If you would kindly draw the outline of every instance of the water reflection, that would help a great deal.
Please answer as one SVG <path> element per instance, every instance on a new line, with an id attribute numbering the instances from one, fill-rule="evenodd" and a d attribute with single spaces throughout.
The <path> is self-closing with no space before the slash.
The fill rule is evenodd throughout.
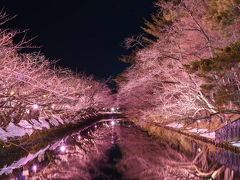
<path id="1" fill-rule="evenodd" d="M 0 170 L 1 174 L 0 179 L 9 179 L 13 178 L 24 179 L 37 179 L 41 180 L 48 179 L 96 179 L 182 179 L 225 179 L 240 179 L 239 175 L 230 170 L 239 171 L 239 157 L 235 154 L 216 149 L 215 151 L 210 151 L 208 147 L 192 141 L 191 148 L 191 154 L 187 154 L 183 152 L 177 147 L 173 147 L 165 141 L 148 136 L 146 132 L 143 132 L 130 123 L 111 119 L 109 120 L 103 120 L 84 129 L 75 132 L 47 146 L 33 154 L 30 153 L 26 156 L 4 167 Z"/>
<path id="2" fill-rule="evenodd" d="M 216 160 L 220 163 L 233 170 L 239 173 L 240 173 L 240 158 L 239 154 L 234 153 L 229 151 L 225 151 L 220 149 L 216 149 Z"/>

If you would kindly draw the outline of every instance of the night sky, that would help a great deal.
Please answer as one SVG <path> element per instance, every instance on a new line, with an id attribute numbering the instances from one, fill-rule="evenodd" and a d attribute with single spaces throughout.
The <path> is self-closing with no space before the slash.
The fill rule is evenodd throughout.
<path id="1" fill-rule="evenodd" d="M 39 1 L 29 0 L 0 0 L 1 7 L 4 7 L 6 12 L 11 15 L 19 15 L 7 24 L 7 28 L 22 29 L 20 30 L 29 29 L 28 38 L 38 36 L 31 43 L 41 47 L 41 51 L 45 56 L 51 60 L 55 59 L 60 60 L 58 64 L 63 67 L 71 68 L 72 70 L 80 72 L 84 71 L 87 75 L 92 74 L 98 78 L 104 78 L 113 77 L 122 72 L 127 65 L 118 60 L 119 56 L 130 53 L 120 46 L 125 37 L 136 35 L 141 32 L 140 26 L 144 24 L 144 18 L 149 20 L 150 14 L 154 11 L 153 0 L 73 0 L 64 1 L 58 0 Z M 34 50 L 39 52 L 39 49 Z"/>

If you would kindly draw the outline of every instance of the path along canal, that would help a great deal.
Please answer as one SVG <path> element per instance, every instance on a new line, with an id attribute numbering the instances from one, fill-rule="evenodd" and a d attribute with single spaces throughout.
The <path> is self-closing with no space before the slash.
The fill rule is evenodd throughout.
<path id="1" fill-rule="evenodd" d="M 157 138 L 150 136 L 145 132 L 136 127 L 131 123 L 127 121 L 121 121 L 121 119 L 106 119 L 85 128 L 69 134 L 47 145 L 43 148 L 17 159 L 10 163 L 5 164 L 0 166 L 0 179 L 34 179 L 43 180 L 47 179 L 88 180 L 103 180 L 127 179 L 160 180 L 164 179 L 168 180 L 181 179 L 240 179 L 240 159 L 239 155 L 213 147 L 214 146 L 199 143 L 193 140 L 187 141 L 189 143 L 180 142 L 177 146 L 164 141 L 164 139 Z M 188 151 L 183 151 L 181 146 L 189 146 Z"/>

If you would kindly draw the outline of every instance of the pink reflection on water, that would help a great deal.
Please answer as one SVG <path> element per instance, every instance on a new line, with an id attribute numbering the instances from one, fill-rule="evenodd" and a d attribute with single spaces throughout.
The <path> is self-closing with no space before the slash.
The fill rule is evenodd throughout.
<path id="1" fill-rule="evenodd" d="M 37 167 L 38 166 L 34 165 L 33 164 L 32 169 L 36 174 L 37 168 Z"/>

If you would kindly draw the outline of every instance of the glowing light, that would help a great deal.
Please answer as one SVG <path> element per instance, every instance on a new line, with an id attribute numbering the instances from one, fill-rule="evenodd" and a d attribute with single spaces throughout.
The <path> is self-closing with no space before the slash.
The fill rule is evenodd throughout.
<path id="1" fill-rule="evenodd" d="M 63 144 L 60 148 L 61 152 L 63 152 L 67 149 L 66 148 Z"/>
<path id="2" fill-rule="evenodd" d="M 33 109 L 38 109 L 40 107 L 36 104 L 34 104 L 33 107 Z"/>
<path id="3" fill-rule="evenodd" d="M 44 93 L 43 98 L 47 98 L 47 95 L 45 94 Z"/>
<path id="4" fill-rule="evenodd" d="M 111 121 L 111 125 L 114 125 L 116 123 L 113 121 Z"/>
<path id="5" fill-rule="evenodd" d="M 10 94 L 12 96 L 16 93 L 13 91 L 11 91 Z"/>
<path id="6" fill-rule="evenodd" d="M 78 140 L 81 140 L 81 136 L 79 134 L 78 136 Z"/>
<path id="7" fill-rule="evenodd" d="M 113 108 L 111 108 L 111 111 L 114 112 L 116 110 Z"/>
<path id="8" fill-rule="evenodd" d="M 29 114 L 30 112 L 30 110 L 28 109 L 26 109 L 26 113 Z"/>
<path id="9" fill-rule="evenodd" d="M 37 167 L 38 166 L 34 165 L 33 164 L 32 169 L 36 174 L 37 168 Z"/>
<path id="10" fill-rule="evenodd" d="M 51 107 L 53 110 L 55 108 L 56 104 L 52 104 Z"/>
<path id="11" fill-rule="evenodd" d="M 197 123 L 200 123 L 202 121 L 198 120 L 197 119 Z"/>
<path id="12" fill-rule="evenodd" d="M 208 121 L 211 123 L 212 121 L 213 120 Z"/>
<path id="13" fill-rule="evenodd" d="M 199 153 L 201 150 L 201 148 L 198 148 Z"/>
<path id="14" fill-rule="evenodd" d="M 96 128 L 97 128 L 97 125 L 93 126 Z"/>

